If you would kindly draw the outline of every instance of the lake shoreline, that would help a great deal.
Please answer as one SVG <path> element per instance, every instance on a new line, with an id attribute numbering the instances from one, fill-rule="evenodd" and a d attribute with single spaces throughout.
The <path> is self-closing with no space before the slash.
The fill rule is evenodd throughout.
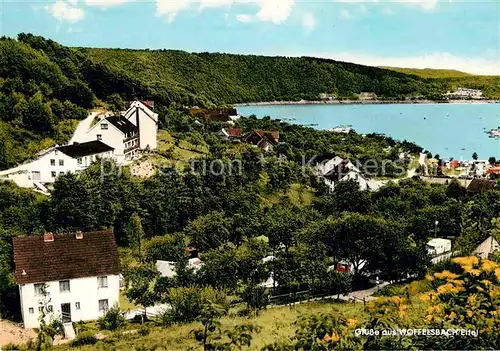
<path id="1" fill-rule="evenodd" d="M 259 102 L 243 103 L 233 104 L 234 107 L 255 106 L 267 106 L 290 105 L 356 105 L 387 104 L 483 104 L 500 103 L 500 100 L 454 100 L 450 101 L 432 100 L 411 100 L 405 101 L 383 100 L 331 100 L 323 101 L 317 100 L 315 101 L 302 100 L 298 101 L 277 101 Z"/>

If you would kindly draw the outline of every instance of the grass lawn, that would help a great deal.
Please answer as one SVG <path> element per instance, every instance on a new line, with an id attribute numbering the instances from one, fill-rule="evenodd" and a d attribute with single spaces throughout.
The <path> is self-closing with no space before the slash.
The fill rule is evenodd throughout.
<path id="1" fill-rule="evenodd" d="M 135 304 L 131 301 L 129 300 L 125 294 L 124 290 L 120 290 L 120 294 L 119 298 L 120 308 L 122 311 L 126 311 L 133 310 L 140 308 L 141 306 Z"/>
<path id="2" fill-rule="evenodd" d="M 316 314 L 332 312 L 336 310 L 348 317 L 360 319 L 367 316 L 363 308 L 363 304 L 322 302 L 314 302 L 290 307 L 274 307 L 262 312 L 256 317 L 245 317 L 229 316 L 222 319 L 222 328 L 232 327 L 241 324 L 252 324 L 261 327 L 261 331 L 253 336 L 253 341 L 250 350 L 259 350 L 266 345 L 282 341 L 288 341 L 294 336 L 296 328 L 293 323 L 303 314 Z M 187 324 L 175 325 L 168 327 L 159 327 L 152 324 L 147 324 L 150 331 L 149 335 L 142 336 L 129 330 L 140 329 L 141 325 L 130 325 L 126 328 L 128 331 L 109 333 L 107 338 L 94 345 L 73 349 L 86 350 L 134 350 L 139 349 L 152 350 L 184 351 L 194 346 L 195 350 L 201 350 L 193 336 L 192 331 L 201 327 L 201 323 L 196 322 Z M 56 350 L 68 349 L 67 345 Z"/>

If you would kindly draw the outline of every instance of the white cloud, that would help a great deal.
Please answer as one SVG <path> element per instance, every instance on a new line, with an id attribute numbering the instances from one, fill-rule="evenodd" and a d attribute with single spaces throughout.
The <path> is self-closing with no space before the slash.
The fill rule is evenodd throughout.
<path id="1" fill-rule="evenodd" d="M 288 18 L 296 1 L 294 0 L 196 0 L 156 0 L 156 14 L 159 16 L 165 16 L 170 23 L 179 12 L 192 9 L 194 4 L 197 4 L 198 10 L 202 11 L 206 8 L 226 7 L 230 7 L 236 4 L 241 4 L 246 3 L 255 5 L 259 7 L 258 11 L 255 15 L 256 18 L 262 21 L 269 21 L 279 25 Z M 248 20 L 245 16 L 243 21 Z M 87 0 L 90 1 L 98 1 L 96 0 Z M 113 0 L 116 1 L 123 1 L 121 0 Z"/>
<path id="2" fill-rule="evenodd" d="M 345 19 L 349 19 L 353 18 L 353 17 L 348 10 L 344 9 L 342 9 L 340 13 L 340 16 Z"/>
<path id="3" fill-rule="evenodd" d="M 133 0 L 85 0 L 86 5 L 91 6 L 106 8 L 117 6 L 124 4 L 124 3 L 132 1 Z"/>
<path id="4" fill-rule="evenodd" d="M 270 21 L 276 24 L 280 24 L 288 18 L 292 11 L 292 9 L 295 3 L 295 0 L 259 0 L 258 3 L 260 7 L 260 11 L 256 15 L 260 20 L 265 21 Z"/>
<path id="5" fill-rule="evenodd" d="M 307 12 L 305 13 L 304 13 L 301 20 L 302 24 L 302 25 L 308 32 L 313 30 L 316 26 L 317 22 L 316 23 L 316 19 L 314 16 L 311 12 Z"/>
<path id="6" fill-rule="evenodd" d="M 156 0 L 156 14 L 159 16 L 165 16 L 168 22 L 172 22 L 178 12 L 182 10 L 187 8 L 189 4 L 189 1 L 181 0 L 171 1 L 173 0 Z"/>
<path id="7" fill-rule="evenodd" d="M 243 23 L 249 23 L 253 21 L 254 19 L 252 15 L 244 14 L 240 14 L 236 16 L 237 20 Z"/>
<path id="8" fill-rule="evenodd" d="M 61 21 L 67 21 L 73 23 L 77 22 L 84 18 L 85 14 L 83 9 L 75 7 L 68 3 L 63 1 L 59 0 L 45 8 L 57 19 Z"/>
<path id="9" fill-rule="evenodd" d="M 274 53 L 271 55 L 298 56 L 307 56 L 327 58 L 340 61 L 351 62 L 371 66 L 384 66 L 414 68 L 453 69 L 474 74 L 489 75 L 500 75 L 500 62 L 497 56 L 491 55 L 485 55 L 481 58 L 475 57 L 466 57 L 454 55 L 450 53 L 444 52 L 431 53 L 418 56 L 402 56 L 398 57 L 390 56 L 380 56 L 365 54 L 344 52 L 334 53 L 317 53 L 305 52 L 303 53 Z"/>

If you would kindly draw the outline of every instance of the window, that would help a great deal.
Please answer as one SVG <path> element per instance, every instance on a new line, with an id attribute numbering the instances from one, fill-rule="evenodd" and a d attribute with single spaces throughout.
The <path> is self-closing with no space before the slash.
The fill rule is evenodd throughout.
<path id="1" fill-rule="evenodd" d="M 108 281 L 107 276 L 97 277 L 98 283 L 98 288 L 107 288 L 108 286 Z"/>
<path id="2" fill-rule="evenodd" d="M 51 177 L 54 178 L 56 177 L 56 172 L 54 171 L 51 172 Z"/>
<path id="3" fill-rule="evenodd" d="M 30 307 L 29 309 L 29 313 L 32 314 L 34 313 L 34 308 Z"/>
<path id="4" fill-rule="evenodd" d="M 55 159 L 50 159 L 50 162 L 51 166 L 55 166 Z"/>
<path id="5" fill-rule="evenodd" d="M 80 310 L 80 302 L 76 302 L 75 305 L 76 310 Z"/>
<path id="6" fill-rule="evenodd" d="M 35 294 L 35 296 L 43 296 L 44 294 L 44 285 L 43 283 L 41 284 L 34 284 Z"/>
<path id="7" fill-rule="evenodd" d="M 53 311 L 53 307 L 52 305 L 48 305 L 47 308 L 47 312 L 52 313 Z M 38 306 L 38 311 L 41 312 L 43 312 L 44 306 L 40 306 L 39 308 Z"/>
<path id="8" fill-rule="evenodd" d="M 55 155 L 58 155 L 58 150 L 55 150 Z"/>
<path id="9" fill-rule="evenodd" d="M 106 123 L 102 123 L 101 126 L 101 130 L 107 130 L 108 128 L 108 124 Z"/>
<path id="10" fill-rule="evenodd" d="M 82 164 L 82 158 L 78 158 L 77 161 L 78 164 Z"/>
<path id="11" fill-rule="evenodd" d="M 60 292 L 70 292 L 70 281 L 68 280 L 64 280 L 66 281 L 60 281 L 59 284 L 60 288 Z"/>
<path id="12" fill-rule="evenodd" d="M 64 175 L 64 172 L 60 171 L 62 172 L 59 172 L 59 175 Z"/>
<path id="13" fill-rule="evenodd" d="M 103 299 L 98 301 L 99 305 L 99 312 L 104 313 L 106 313 L 108 310 L 108 301 L 107 299 Z"/>
<path id="14" fill-rule="evenodd" d="M 102 134 L 97 134 L 97 140 L 102 140 Z"/>
<path id="15" fill-rule="evenodd" d="M 59 166 L 64 166 L 64 160 L 61 160 L 60 158 L 59 162 Z"/>

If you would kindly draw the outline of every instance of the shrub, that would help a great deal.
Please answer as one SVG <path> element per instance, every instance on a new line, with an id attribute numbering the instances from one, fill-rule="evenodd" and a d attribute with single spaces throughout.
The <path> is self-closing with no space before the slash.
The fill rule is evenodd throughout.
<path id="1" fill-rule="evenodd" d="M 126 323 L 125 317 L 123 315 L 118 306 L 113 306 L 115 307 L 110 308 L 104 316 L 99 319 L 99 325 L 100 329 L 105 330 L 112 330 L 110 331 L 116 330 L 124 326 Z"/>
<path id="2" fill-rule="evenodd" d="M 138 329 L 138 334 L 141 336 L 146 336 L 150 334 L 150 329 L 148 327 L 144 326 L 143 326 Z"/>
<path id="3" fill-rule="evenodd" d="M 73 347 L 77 347 L 87 345 L 93 345 L 97 342 L 97 338 L 96 337 L 93 333 L 89 332 L 84 332 L 78 335 L 77 335 L 75 339 L 71 341 L 71 346 Z"/>
<path id="4" fill-rule="evenodd" d="M 3 346 L 2 345 L 2 350 L 9 351 L 17 350 L 21 350 L 21 348 L 19 346 L 12 343 L 8 343 L 10 344 L 7 344 Z"/>
<path id="5" fill-rule="evenodd" d="M 167 325 L 176 322 L 187 323 L 195 320 L 199 315 L 204 305 L 210 302 L 222 306 L 226 311 L 229 310 L 229 305 L 228 298 L 225 292 L 221 290 L 217 290 L 210 287 L 201 288 L 195 287 L 189 287 L 185 288 L 171 288 L 167 300 L 171 308 L 159 316 L 159 322 L 164 325 Z"/>

